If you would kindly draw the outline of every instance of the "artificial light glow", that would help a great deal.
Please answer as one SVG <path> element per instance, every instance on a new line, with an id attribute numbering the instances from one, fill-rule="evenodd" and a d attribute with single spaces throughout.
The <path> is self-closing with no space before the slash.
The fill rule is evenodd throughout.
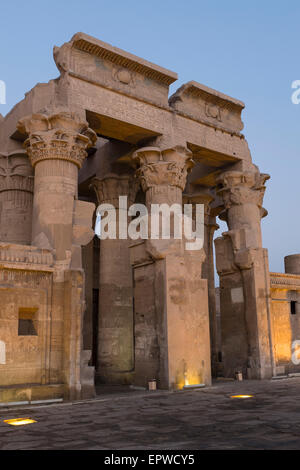
<path id="1" fill-rule="evenodd" d="M 28 418 L 19 418 L 15 419 L 3 420 L 5 421 L 3 422 L 13 426 L 21 426 L 29 424 L 36 423 L 36 421 L 32 419 Z"/>
<path id="2" fill-rule="evenodd" d="M 244 399 L 251 398 L 254 396 L 252 395 L 236 395 L 229 397 L 232 398 L 237 398 Z"/>
<path id="3" fill-rule="evenodd" d="M 204 384 L 202 384 L 202 379 L 201 374 L 196 374 L 192 372 L 185 371 L 183 375 L 182 380 L 178 383 L 176 388 L 180 390 L 184 390 L 188 389 L 204 387 Z"/>

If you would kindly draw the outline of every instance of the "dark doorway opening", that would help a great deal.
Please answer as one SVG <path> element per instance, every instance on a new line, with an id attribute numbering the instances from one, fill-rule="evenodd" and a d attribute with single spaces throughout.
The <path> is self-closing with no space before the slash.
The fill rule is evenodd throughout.
<path id="1" fill-rule="evenodd" d="M 93 330 L 92 339 L 92 364 L 97 370 L 97 359 L 98 353 L 97 355 L 98 343 L 98 323 L 99 301 L 99 289 L 93 289 L 93 300 L 92 321 L 92 332 Z"/>
<path id="2" fill-rule="evenodd" d="M 297 302 L 292 300 L 290 303 L 290 313 L 293 315 L 297 314 L 296 313 L 296 304 Z"/>

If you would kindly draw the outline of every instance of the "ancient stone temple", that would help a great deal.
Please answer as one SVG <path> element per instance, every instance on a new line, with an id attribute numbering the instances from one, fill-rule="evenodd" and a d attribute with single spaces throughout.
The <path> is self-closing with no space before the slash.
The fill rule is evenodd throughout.
<path id="1" fill-rule="evenodd" d="M 177 389 L 187 384 L 210 384 L 214 376 L 233 377 L 238 370 L 246 377 L 262 379 L 299 371 L 297 351 L 299 333 L 300 255 L 286 257 L 286 274 L 269 273 L 267 250 L 262 245 L 261 220 L 267 213 L 263 206 L 265 183 L 269 178 L 254 165 L 244 136 L 241 118 L 243 103 L 194 81 L 188 82 L 169 97 L 169 87 L 177 78 L 177 74 L 79 32 L 67 43 L 54 49 L 54 59 L 61 75 L 48 83 L 37 83 L 0 123 L 0 401 L 30 401 L 59 398 L 74 399 L 94 396 L 96 383 L 127 384 L 146 387 L 149 380 L 156 379 L 158 388 Z M 201 204 L 204 208 L 204 244 L 200 250 L 186 250 L 184 241 L 172 236 L 168 239 L 98 238 L 95 234 L 96 206 L 109 204 L 116 208 L 118 234 L 130 217 L 119 196 L 127 196 L 128 204 L 138 203 L 150 209 L 153 204 Z M 220 322 L 216 313 L 215 260 L 220 280 Z M 218 217 L 226 222 L 229 230 L 213 242 Z"/>

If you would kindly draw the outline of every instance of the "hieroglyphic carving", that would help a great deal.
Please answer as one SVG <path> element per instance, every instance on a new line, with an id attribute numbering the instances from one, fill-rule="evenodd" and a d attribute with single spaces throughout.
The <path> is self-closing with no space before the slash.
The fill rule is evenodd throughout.
<path id="1" fill-rule="evenodd" d="M 124 95 L 118 94 L 110 90 L 102 88 L 98 86 L 95 90 L 95 95 L 91 96 L 91 84 L 84 81 L 77 80 L 71 77 L 70 80 L 70 86 L 72 93 L 72 100 L 77 107 L 84 108 L 95 113 L 116 119 L 151 130 L 160 134 L 164 133 L 168 134 L 171 130 L 170 112 Z"/>
<path id="2" fill-rule="evenodd" d="M 0 261 L 2 262 L 23 263 L 27 263 L 37 265 L 37 264 L 53 266 L 53 254 L 46 250 L 36 251 L 29 249 L 24 249 L 20 246 L 11 247 L 4 244 L 5 245 L 0 245 Z"/>
<path id="3" fill-rule="evenodd" d="M 32 271 L 29 267 L 25 267 L 20 264 L 19 267 L 10 269 L 11 268 L 1 267 L 0 272 L 0 281 L 4 283 L 15 284 L 21 284 L 22 286 L 26 286 L 34 288 L 38 285 L 45 289 L 49 289 L 49 283 L 53 272 L 49 272 L 41 266 L 38 272 L 33 270 Z"/>

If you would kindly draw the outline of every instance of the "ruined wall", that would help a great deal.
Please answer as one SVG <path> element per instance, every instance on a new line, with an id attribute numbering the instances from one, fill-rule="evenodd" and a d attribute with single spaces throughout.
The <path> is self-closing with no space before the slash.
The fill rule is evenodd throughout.
<path id="1" fill-rule="evenodd" d="M 64 321 L 64 309 L 60 307 L 59 290 L 58 285 L 53 289 L 53 255 L 47 250 L 40 250 L 34 247 L 0 243 L 0 250 L 1 267 L 0 272 L 0 297 L 1 301 L 0 322 L 0 340 L 5 346 L 5 353 L 0 364 L 0 382 L 1 386 L 0 395 L 0 401 L 11 401 L 32 400 L 45 397 L 54 398 L 63 396 L 62 378 Z"/>
<path id="2" fill-rule="evenodd" d="M 285 258 L 285 267 L 286 273 L 271 273 L 271 302 L 272 324 L 272 336 L 274 360 L 277 374 L 286 374 L 294 372 L 300 372 L 300 284 L 299 255 L 290 255 Z"/>

